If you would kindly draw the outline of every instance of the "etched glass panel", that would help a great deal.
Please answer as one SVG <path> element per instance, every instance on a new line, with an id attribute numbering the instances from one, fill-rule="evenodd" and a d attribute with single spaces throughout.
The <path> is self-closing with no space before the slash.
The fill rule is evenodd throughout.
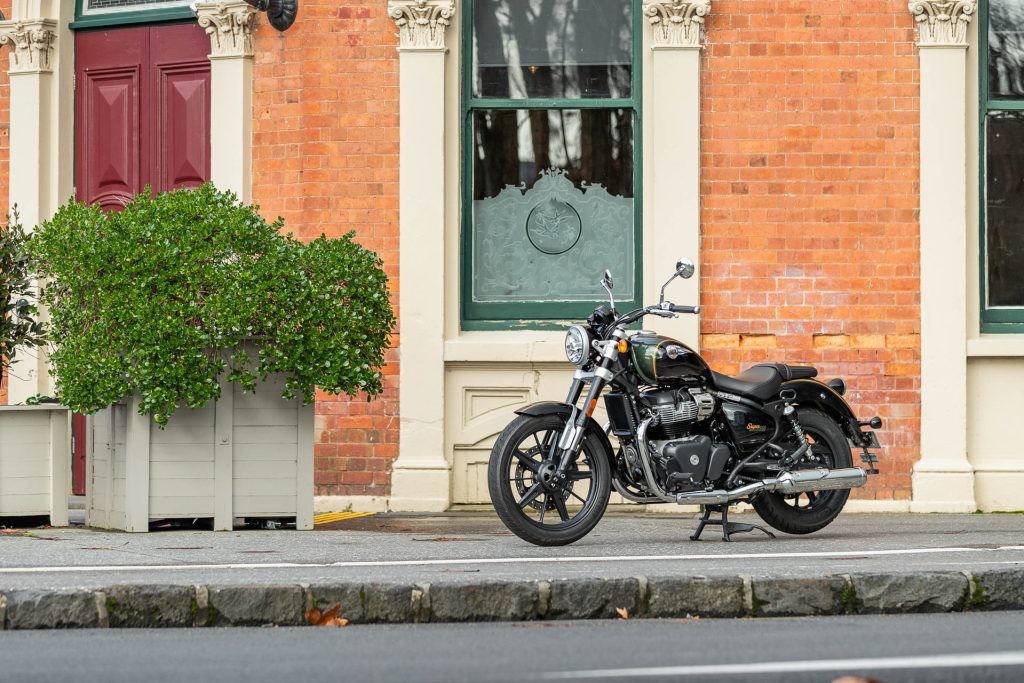
<path id="1" fill-rule="evenodd" d="M 512 302 L 601 301 L 605 297 L 598 282 L 604 269 L 611 269 L 617 282 L 616 299 L 634 299 L 634 217 L 633 112 L 615 109 L 589 110 L 487 110 L 474 112 L 473 223 L 472 296 L 475 302 Z"/>
<path id="2" fill-rule="evenodd" d="M 1024 306 L 1024 112 L 993 112 L 988 115 L 986 137 L 987 158 L 986 162 L 987 290 L 989 307 L 1013 307 Z"/>
<path id="3" fill-rule="evenodd" d="M 82 14 L 88 16 L 100 14 L 141 11 L 189 6 L 192 0 L 88 0 L 84 3 Z"/>
<path id="4" fill-rule="evenodd" d="M 1014 98 L 1024 97 L 1024 0 L 989 0 L 989 45 L 988 66 L 990 95 L 993 99 Z"/>
<path id="5" fill-rule="evenodd" d="M 474 68 L 473 95 L 479 98 L 627 98 L 631 96 L 632 58 L 632 0 L 476 0 L 474 6 Z"/>

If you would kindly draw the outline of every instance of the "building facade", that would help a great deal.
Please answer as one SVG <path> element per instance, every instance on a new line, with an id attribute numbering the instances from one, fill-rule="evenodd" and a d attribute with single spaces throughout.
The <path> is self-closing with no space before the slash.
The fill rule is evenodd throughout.
<path id="1" fill-rule="evenodd" d="M 561 397 L 568 383 L 561 327 L 600 300 L 599 273 L 611 267 L 622 301 L 652 301 L 679 255 L 698 262 L 698 278 L 671 286 L 672 300 L 703 305 L 700 317 L 657 322 L 657 328 L 700 349 L 718 371 L 729 373 L 762 361 L 805 363 L 846 379 L 858 414 L 884 418 L 882 472 L 850 504 L 862 510 L 974 511 L 1024 509 L 1024 463 L 1015 449 L 1014 415 L 1024 402 L 1024 237 L 1014 210 L 1021 201 L 1024 3 L 1010 0 L 827 3 L 813 0 L 300 0 L 298 21 L 283 33 L 242 0 L 190 3 L 177 0 L 18 0 L 1 4 L 0 40 L 11 57 L 9 73 L 0 78 L 0 195 L 14 201 L 28 226 L 47 218 L 70 196 L 112 206 L 147 185 L 162 189 L 210 181 L 258 204 L 303 238 L 352 230 L 386 262 L 399 319 L 384 395 L 372 402 L 321 396 L 317 406 L 316 487 L 320 508 L 432 510 L 487 502 L 484 472 L 490 446 L 518 404 Z M 11 378 L 8 400 L 48 391 L 45 358 Z"/>

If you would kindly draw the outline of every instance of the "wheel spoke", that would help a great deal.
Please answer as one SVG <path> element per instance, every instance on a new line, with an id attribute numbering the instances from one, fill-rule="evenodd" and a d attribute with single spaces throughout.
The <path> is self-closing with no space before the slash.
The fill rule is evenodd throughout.
<path id="1" fill-rule="evenodd" d="M 555 495 L 553 499 L 554 504 L 559 514 L 559 516 L 562 522 L 568 522 L 570 518 L 564 501 L 560 495 Z"/>
<path id="2" fill-rule="evenodd" d="M 548 506 L 548 498 L 550 494 L 545 494 L 544 500 L 540 512 L 539 521 L 540 525 L 544 523 L 545 514 L 547 510 Z"/>
<path id="3" fill-rule="evenodd" d="M 513 451 L 513 455 L 519 460 L 521 464 L 532 472 L 536 472 L 540 464 L 521 451 L 517 449 Z"/>
<path id="4" fill-rule="evenodd" d="M 518 506 L 521 510 L 534 501 L 542 491 L 544 486 L 539 482 L 535 482 L 526 493 L 523 498 L 519 501 Z"/>
<path id="5" fill-rule="evenodd" d="M 586 504 L 586 500 L 582 498 L 570 489 L 565 489 L 567 493 L 575 498 L 585 505 Z"/>
<path id="6" fill-rule="evenodd" d="M 592 479 L 592 472 L 588 471 L 583 472 L 574 472 L 570 474 L 569 478 L 571 481 L 575 481 L 588 480 Z"/>

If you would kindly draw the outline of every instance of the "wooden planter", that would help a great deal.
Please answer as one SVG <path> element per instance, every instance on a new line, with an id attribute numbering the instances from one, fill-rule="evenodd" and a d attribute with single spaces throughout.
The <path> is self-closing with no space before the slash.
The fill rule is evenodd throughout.
<path id="1" fill-rule="evenodd" d="M 71 412 L 63 406 L 46 404 L 35 406 L 0 406 L 0 517 L 48 515 L 52 526 L 68 526 L 68 486 L 71 463 L 71 443 L 70 438 Z"/>
<path id="2" fill-rule="evenodd" d="M 222 384 L 221 399 L 196 410 L 182 408 L 175 412 L 166 428 L 161 430 L 148 416 L 138 415 L 138 396 L 99 412 L 90 419 L 87 471 L 87 523 L 91 526 L 146 532 L 152 519 L 213 517 L 216 530 L 232 530 L 233 518 L 295 518 L 297 529 L 313 528 L 313 440 L 314 406 L 281 399 L 284 377 L 271 377 L 247 395 L 233 384 Z"/>

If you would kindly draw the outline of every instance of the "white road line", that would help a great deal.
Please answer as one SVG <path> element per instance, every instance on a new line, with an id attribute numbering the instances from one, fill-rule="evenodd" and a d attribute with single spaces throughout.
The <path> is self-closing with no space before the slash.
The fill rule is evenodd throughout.
<path id="1" fill-rule="evenodd" d="M 1003 546 L 995 548 L 977 548 L 961 547 L 873 550 L 824 551 L 818 552 L 681 555 L 538 557 L 476 558 L 452 559 L 376 561 L 342 561 L 331 563 L 265 563 L 114 565 L 35 567 L 0 567 L 0 574 L 17 574 L 42 572 L 65 573 L 123 571 L 190 570 L 198 569 L 215 570 L 297 568 L 353 568 L 508 564 L 595 563 L 667 561 L 686 562 L 712 560 L 780 559 L 807 558 L 857 558 L 883 556 L 927 555 L 953 553 L 985 553 L 1003 551 L 1024 551 L 1024 546 Z"/>
<path id="2" fill-rule="evenodd" d="M 821 672 L 859 673 L 880 670 L 969 668 L 991 666 L 1024 666 L 1024 650 L 992 653 L 970 653 L 954 655 L 936 655 L 850 659 L 790 661 L 774 661 L 739 664 L 678 666 L 558 672 L 541 674 L 540 678 L 551 680 L 565 680 L 621 678 L 712 676 Z"/>

